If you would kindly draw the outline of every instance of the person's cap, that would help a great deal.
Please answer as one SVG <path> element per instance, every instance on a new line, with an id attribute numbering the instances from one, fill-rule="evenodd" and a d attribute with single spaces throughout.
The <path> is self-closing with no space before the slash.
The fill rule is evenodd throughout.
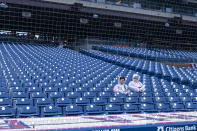
<path id="1" fill-rule="evenodd" d="M 138 74 L 134 74 L 133 77 L 133 79 L 138 79 L 139 81 L 139 75 Z"/>

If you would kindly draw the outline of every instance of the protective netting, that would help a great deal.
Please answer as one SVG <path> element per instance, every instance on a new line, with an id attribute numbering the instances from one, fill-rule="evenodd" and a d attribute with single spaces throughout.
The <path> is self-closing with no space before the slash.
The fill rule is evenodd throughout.
<path id="1" fill-rule="evenodd" d="M 148 0 L 80 0 L 81 4 L 76 4 L 72 5 L 53 2 L 39 1 L 29 1 L 21 3 L 18 1 L 6 0 L 8 1 L 1 2 L 7 6 L 1 4 L 0 9 L 0 29 L 1 39 L 4 40 L 29 41 L 35 40 L 36 41 L 48 42 L 58 44 L 67 44 L 73 46 L 79 46 L 80 41 L 85 41 L 87 43 L 98 43 L 112 45 L 122 45 L 127 46 L 148 48 L 152 49 L 159 48 L 196 51 L 197 37 L 197 25 L 195 21 L 197 9 L 197 4 L 186 1 L 177 0 L 173 1 L 162 0 L 158 1 Z M 123 7 L 146 11 L 150 11 L 172 14 L 176 14 L 181 17 L 164 18 L 163 16 L 158 17 L 149 15 L 149 16 L 141 14 L 141 15 L 130 12 L 117 11 Z M 83 2 L 98 4 L 99 9 L 86 6 Z M 115 6 L 116 10 L 104 10 L 99 7 L 105 8 L 105 5 L 110 5 Z M 182 20 L 182 16 L 190 16 L 194 21 Z"/>

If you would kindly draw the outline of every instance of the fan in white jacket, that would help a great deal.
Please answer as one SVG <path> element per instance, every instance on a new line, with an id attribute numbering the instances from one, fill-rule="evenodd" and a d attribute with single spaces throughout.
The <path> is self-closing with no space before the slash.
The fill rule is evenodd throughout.
<path id="1" fill-rule="evenodd" d="M 120 77 L 118 81 L 118 84 L 115 85 L 113 89 L 114 92 L 116 93 L 120 92 L 119 93 L 127 94 L 128 92 L 128 87 L 125 83 L 125 77 Z"/>
<path id="2" fill-rule="evenodd" d="M 130 83 L 129 81 L 128 89 L 133 92 L 143 92 L 145 90 L 145 86 L 139 81 L 140 78 L 138 74 L 134 74 L 133 77 L 133 79 Z"/>

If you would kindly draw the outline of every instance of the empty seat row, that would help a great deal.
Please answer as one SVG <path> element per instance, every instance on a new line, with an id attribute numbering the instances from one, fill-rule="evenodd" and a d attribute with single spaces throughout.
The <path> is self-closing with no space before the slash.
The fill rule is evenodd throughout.
<path id="1" fill-rule="evenodd" d="M 75 115 L 80 115 L 89 114 L 87 115 L 94 114 L 112 114 L 129 113 L 133 113 L 152 112 L 162 112 L 181 111 L 192 111 L 196 110 L 196 104 L 192 103 L 188 103 L 184 104 L 177 103 L 163 104 L 165 103 L 151 104 L 142 104 L 138 105 L 126 103 L 127 104 L 121 105 L 108 104 L 104 106 L 92 104 L 89 104 L 85 106 L 73 105 L 70 104 L 64 107 L 59 107 L 51 104 L 43 107 L 31 106 L 23 106 L 16 108 L 12 108 L 8 106 L 1 106 L 0 109 L 0 117 L 35 117 L 52 116 L 56 116 Z"/>

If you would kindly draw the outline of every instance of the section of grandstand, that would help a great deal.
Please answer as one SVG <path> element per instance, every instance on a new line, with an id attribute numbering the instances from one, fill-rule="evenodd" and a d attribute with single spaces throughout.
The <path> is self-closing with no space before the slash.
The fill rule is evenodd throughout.
<path id="1" fill-rule="evenodd" d="M 178 62 L 187 63 L 197 62 L 197 53 L 195 52 L 184 51 L 168 49 L 156 49 L 138 48 L 129 48 L 125 47 L 107 46 L 93 46 L 92 48 L 96 50 L 113 53 L 113 54 L 117 54 L 127 56 L 135 57 L 144 59 L 154 61 L 163 62 L 167 61 L 168 62 Z"/>
<path id="2" fill-rule="evenodd" d="M 196 104 L 197 100 L 197 91 L 194 87 L 194 83 L 190 83 L 195 77 L 197 72 L 189 69 L 179 69 L 174 67 L 168 66 L 153 62 L 142 61 L 135 59 L 128 59 L 96 52 L 92 52 L 84 50 L 82 52 L 91 56 L 91 57 L 84 55 L 72 50 L 43 45 L 33 45 L 17 43 L 8 43 L 2 42 L 0 45 L 1 72 L 0 97 L 0 111 L 1 117 L 31 117 L 54 116 L 62 116 L 88 114 L 113 114 L 143 112 L 195 111 L 197 108 Z M 145 91 L 142 93 L 133 93 L 125 95 L 117 93 L 113 93 L 112 89 L 117 82 L 118 76 L 125 76 L 127 85 L 132 78 L 132 75 L 137 72 L 138 71 L 142 81 L 145 85 Z M 161 68 L 160 76 L 155 67 Z M 132 65 L 135 64 L 134 68 L 128 68 L 128 66 Z M 126 61 L 128 65 L 123 65 Z M 142 66 L 145 69 L 142 71 Z"/>

